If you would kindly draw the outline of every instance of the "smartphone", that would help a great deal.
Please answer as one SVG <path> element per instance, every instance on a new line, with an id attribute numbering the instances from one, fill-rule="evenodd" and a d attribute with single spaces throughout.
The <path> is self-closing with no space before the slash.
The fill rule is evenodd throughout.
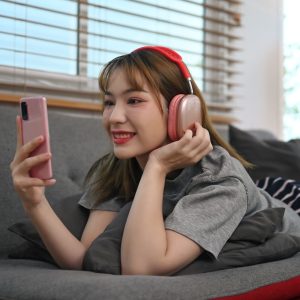
<path id="1" fill-rule="evenodd" d="M 35 97 L 28 97 L 20 99 L 20 106 L 22 123 L 22 143 L 24 144 L 30 141 L 36 137 L 42 135 L 44 138 L 44 142 L 36 149 L 29 156 L 34 156 L 45 153 L 50 153 L 50 140 L 48 120 L 47 106 L 47 102 L 46 98 L 41 96 Z M 39 165 L 31 169 L 30 174 L 31 177 L 43 179 L 49 179 L 53 177 L 52 170 L 52 165 L 51 159 L 46 162 Z"/>

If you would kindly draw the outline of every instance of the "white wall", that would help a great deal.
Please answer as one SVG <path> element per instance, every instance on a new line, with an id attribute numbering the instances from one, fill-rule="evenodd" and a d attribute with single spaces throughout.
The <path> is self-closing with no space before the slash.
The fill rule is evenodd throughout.
<path id="1" fill-rule="evenodd" d="M 246 129 L 260 128 L 269 130 L 279 137 L 281 137 L 282 125 L 282 51 L 282 0 L 245 0 L 243 11 L 243 28 L 241 32 L 243 37 L 242 46 L 244 50 L 240 57 L 244 62 L 241 66 L 242 73 L 241 80 L 242 85 L 238 93 L 242 95 L 242 99 L 237 100 L 237 109 L 235 116 L 240 120 L 236 125 L 241 128 Z"/>

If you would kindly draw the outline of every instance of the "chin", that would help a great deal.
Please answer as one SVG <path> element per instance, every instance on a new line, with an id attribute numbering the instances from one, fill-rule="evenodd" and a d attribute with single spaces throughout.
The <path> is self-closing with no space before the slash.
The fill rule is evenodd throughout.
<path id="1" fill-rule="evenodd" d="M 129 151 L 124 150 L 126 149 L 116 149 L 115 147 L 114 151 L 114 155 L 119 159 L 122 160 L 134 158 L 142 157 L 146 155 L 147 156 L 149 155 L 149 151 L 146 152 L 142 151 L 133 151 L 129 149 L 128 149 Z"/>
<path id="2" fill-rule="evenodd" d="M 125 151 L 118 151 L 114 150 L 114 154 L 117 158 L 121 160 L 133 158 L 135 156 Z"/>

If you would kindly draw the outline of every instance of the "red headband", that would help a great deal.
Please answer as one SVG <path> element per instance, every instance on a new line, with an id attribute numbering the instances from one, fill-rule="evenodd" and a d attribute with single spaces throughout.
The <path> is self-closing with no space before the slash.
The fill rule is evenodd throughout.
<path id="1" fill-rule="evenodd" d="M 142 50 L 148 50 L 155 51 L 160 53 L 169 59 L 177 64 L 181 71 L 184 77 L 189 80 L 192 78 L 188 69 L 184 63 L 181 56 L 178 53 L 171 49 L 166 47 L 160 46 L 144 46 L 139 48 L 138 48 L 132 52 L 136 52 Z"/>

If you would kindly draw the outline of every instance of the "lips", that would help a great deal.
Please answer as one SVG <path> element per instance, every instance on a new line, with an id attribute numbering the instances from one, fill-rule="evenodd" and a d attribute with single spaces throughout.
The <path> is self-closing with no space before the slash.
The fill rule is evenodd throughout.
<path id="1" fill-rule="evenodd" d="M 111 131 L 112 139 L 115 144 L 124 144 L 130 141 L 135 135 L 135 133 L 134 132 L 122 131 Z"/>

